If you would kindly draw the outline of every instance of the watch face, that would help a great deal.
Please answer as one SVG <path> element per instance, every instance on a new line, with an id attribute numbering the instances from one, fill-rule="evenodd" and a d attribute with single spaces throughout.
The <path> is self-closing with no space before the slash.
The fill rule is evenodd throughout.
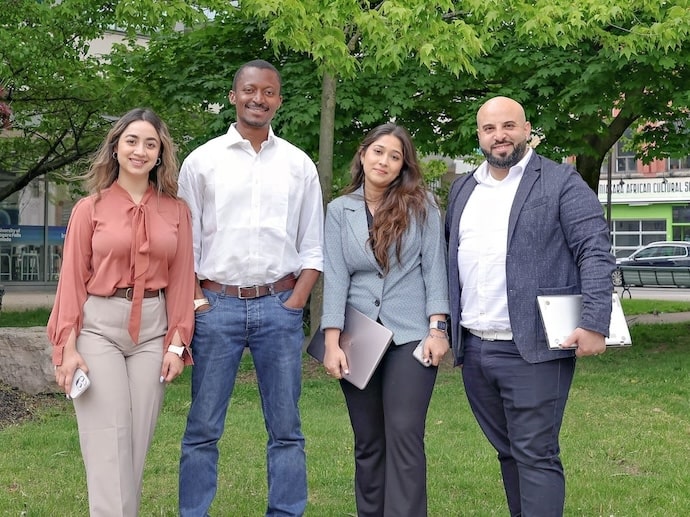
<path id="1" fill-rule="evenodd" d="M 436 320 L 434 329 L 435 328 L 442 331 L 446 331 L 447 329 L 447 323 L 443 321 L 437 321 Z"/>

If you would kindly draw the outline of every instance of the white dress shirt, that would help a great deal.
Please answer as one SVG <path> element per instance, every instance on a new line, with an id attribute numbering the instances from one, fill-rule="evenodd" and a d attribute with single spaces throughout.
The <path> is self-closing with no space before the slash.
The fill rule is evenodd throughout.
<path id="1" fill-rule="evenodd" d="M 226 134 L 211 140 L 193 151 L 184 161 L 179 176 L 179 194 L 189 205 L 192 217 L 195 269 L 199 278 L 231 285 L 261 285 L 273 282 L 290 273 L 298 274 L 304 269 L 323 270 L 323 209 L 321 189 L 315 165 L 302 150 L 275 135 L 271 129 L 259 152 L 255 152 L 250 142 L 242 138 L 233 124 Z"/>
<path id="2" fill-rule="evenodd" d="M 489 172 L 487 161 L 482 163 L 473 174 L 478 184 L 473 191 L 461 216 L 459 227 L 458 267 L 461 290 L 461 327 L 477 331 L 494 331 L 503 332 L 511 330 L 507 301 L 506 282 L 506 260 L 509 217 L 515 195 L 525 167 L 533 153 L 530 147 L 519 163 L 509 169 L 508 175 L 501 181 L 494 179 Z"/>

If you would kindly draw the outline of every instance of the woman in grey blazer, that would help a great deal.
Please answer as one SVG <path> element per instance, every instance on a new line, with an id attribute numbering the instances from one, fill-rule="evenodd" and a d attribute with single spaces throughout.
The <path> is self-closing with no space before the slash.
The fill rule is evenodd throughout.
<path id="1" fill-rule="evenodd" d="M 427 515 L 426 468 L 424 437 L 426 415 L 439 363 L 449 349 L 446 322 L 449 306 L 445 249 L 440 212 L 431 195 L 425 190 L 414 146 L 408 132 L 400 126 L 385 124 L 374 129 L 366 136 L 352 162 L 352 181 L 345 194 L 328 204 L 325 232 L 324 265 L 324 300 L 321 326 L 325 333 L 324 366 L 329 374 L 339 379 L 346 401 L 355 439 L 355 486 L 358 517 L 423 517 Z M 342 378 L 348 367 L 345 355 L 338 345 L 347 303 L 394 332 L 393 342 L 366 387 L 360 390 Z M 413 357 L 413 350 L 422 339 L 424 366 Z"/>

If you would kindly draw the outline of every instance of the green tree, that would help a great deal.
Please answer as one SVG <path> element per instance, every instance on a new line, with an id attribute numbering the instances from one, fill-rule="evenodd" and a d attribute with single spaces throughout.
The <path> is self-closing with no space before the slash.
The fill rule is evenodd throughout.
<path id="1" fill-rule="evenodd" d="M 575 155 L 577 168 L 592 188 L 597 189 L 601 166 L 611 148 L 629 127 L 635 128 L 632 146 L 645 161 L 660 157 L 688 155 L 687 141 L 690 50 L 688 46 L 688 25 L 690 13 L 684 0 L 667 2 L 581 2 L 568 8 L 555 2 L 535 2 L 533 8 L 515 10 L 513 22 L 486 26 L 492 33 L 490 52 L 473 62 L 476 77 L 458 76 L 440 69 L 434 77 L 420 78 L 418 102 L 399 119 L 417 128 L 416 139 L 421 146 L 437 146 L 438 150 L 451 156 L 470 154 L 476 149 L 475 114 L 480 104 L 493 95 L 507 95 L 523 102 L 534 129 L 543 138 L 538 151 L 556 159 Z M 542 42 L 531 37 L 530 28 L 534 31 L 555 31 L 553 37 Z M 571 32 L 574 27 L 574 36 L 559 41 L 558 34 Z M 488 13 L 483 13 L 484 19 L 493 19 Z"/>
<path id="2" fill-rule="evenodd" d="M 420 147 L 434 146 L 452 155 L 469 153 L 476 147 L 474 114 L 479 105 L 489 97 L 497 94 L 510 95 L 524 103 L 535 128 L 545 138 L 539 151 L 556 158 L 575 154 L 577 167 L 591 186 L 596 189 L 601 164 L 610 148 L 630 125 L 643 128 L 634 138 L 638 153 L 646 160 L 678 153 L 685 154 L 688 99 L 687 74 L 690 10 L 686 0 L 667 1 L 586 0 L 576 4 L 558 0 L 495 2 L 442 2 L 434 3 L 385 1 L 357 3 L 310 0 L 263 1 L 253 0 L 244 3 L 269 22 L 270 28 L 265 36 L 278 47 L 296 49 L 309 53 L 321 69 L 348 76 L 370 68 L 385 73 L 386 69 L 403 70 L 412 58 L 418 58 L 428 69 L 391 77 L 392 83 L 401 78 L 415 83 L 414 104 L 398 118 L 411 128 Z M 447 55 L 441 43 L 452 37 L 459 46 L 469 41 L 469 51 Z M 371 38 L 364 50 L 348 45 L 353 32 L 364 42 Z M 475 48 L 484 50 L 481 57 L 473 58 Z M 473 74 L 458 74 L 467 69 Z"/>
<path id="3" fill-rule="evenodd" d="M 87 57 L 88 42 L 102 35 L 104 29 L 114 21 L 114 14 L 107 5 L 89 0 L 66 0 L 56 5 L 29 0 L 5 0 L 0 11 L 0 86 L 3 91 L 3 104 L 12 111 L 9 120 L 0 130 L 0 173 L 7 181 L 0 189 L 0 201 L 22 189 L 32 180 L 45 174 L 64 170 L 90 154 L 98 144 L 109 121 L 105 116 L 117 97 L 113 95 L 103 74 L 101 62 L 93 57 Z"/>
<path id="4" fill-rule="evenodd" d="M 280 68 L 283 81 L 283 106 L 278 112 L 273 124 L 279 134 L 305 149 L 312 157 L 316 157 L 314 142 L 318 141 L 318 105 L 313 98 L 318 93 L 319 83 L 314 64 L 305 56 L 292 52 L 277 56 L 263 37 L 266 28 L 264 24 L 244 18 L 237 9 L 230 9 L 225 12 L 216 13 L 213 20 L 203 23 L 188 31 L 153 34 L 146 46 L 117 45 L 110 56 L 109 75 L 123 94 L 151 106 L 164 117 L 180 147 L 182 157 L 205 141 L 226 132 L 230 123 L 234 121 L 235 111 L 227 100 L 234 73 L 247 60 L 261 58 L 273 62 Z"/>
<path id="5" fill-rule="evenodd" d="M 121 24 L 141 30 L 152 30 L 165 19 L 170 27 L 171 13 L 199 13 L 199 6 L 211 9 L 216 19 L 243 16 L 263 25 L 262 38 L 272 46 L 261 49 L 273 53 L 285 70 L 284 57 L 299 56 L 299 67 L 304 67 L 303 56 L 308 56 L 314 64 L 320 86 L 317 105 L 310 94 L 307 110 L 293 111 L 291 116 L 284 108 L 275 123 L 289 127 L 314 114 L 320 117 L 318 132 L 310 130 L 319 137 L 318 163 L 325 199 L 329 199 L 334 155 L 337 151 L 336 90 L 343 80 L 353 80 L 363 72 L 390 75 L 411 59 L 429 69 L 439 63 L 455 72 L 472 69 L 470 60 L 480 54 L 482 47 L 481 39 L 454 9 L 454 3 L 449 0 L 423 0 L 356 2 L 349 0 L 282 0 L 264 1 L 246 0 L 236 3 L 204 1 L 186 5 L 184 1 L 123 0 L 118 6 Z M 301 90 L 284 89 L 288 93 L 305 91 L 303 84 Z M 311 81 L 313 75 L 302 75 L 302 80 Z M 231 40 L 225 43 L 234 46 L 237 41 Z"/>
<path id="6" fill-rule="evenodd" d="M 322 79 L 320 132 L 319 170 L 325 199 L 329 199 L 333 175 L 333 153 L 336 125 L 337 88 L 341 80 L 355 80 L 361 73 L 370 72 L 380 75 L 393 75 L 410 59 L 430 71 L 440 64 L 455 73 L 473 70 L 472 61 L 482 50 L 482 40 L 475 29 L 456 13 L 454 3 L 448 0 L 425 0 L 353 2 L 349 0 L 245 0 L 241 7 L 267 23 L 266 39 L 276 48 L 306 53 L 313 60 Z"/>
<path id="7" fill-rule="evenodd" d="M 52 8 L 32 0 L 7 0 L 0 14 L 0 85 L 5 89 L 4 110 L 12 109 L 13 138 L 0 141 L 0 169 L 17 180 L 0 192 L 0 200 L 43 173 L 59 169 L 89 154 L 104 131 L 104 114 L 116 114 L 138 103 L 159 107 L 177 135 L 183 152 L 198 143 L 194 138 L 224 131 L 233 113 L 227 109 L 215 117 L 204 108 L 224 104 L 232 71 L 247 58 L 263 57 L 280 64 L 286 83 L 286 103 L 275 122 L 283 135 L 309 151 L 317 159 L 322 173 L 331 161 L 341 171 L 363 131 L 392 117 L 410 128 L 421 151 L 460 155 L 475 151 L 474 112 L 488 96 L 505 93 L 524 103 L 530 119 L 543 138 L 539 151 L 556 158 L 575 154 L 579 170 L 595 187 L 601 163 L 611 146 L 630 125 L 641 128 L 633 142 L 643 158 L 686 154 L 687 70 L 687 38 L 690 16 L 685 0 L 664 2 L 611 0 L 605 2 L 586 0 L 575 5 L 559 0 L 497 2 L 407 1 L 352 2 L 348 0 L 246 0 L 238 6 L 222 0 L 126 0 L 105 4 L 91 0 L 65 0 Z M 153 43 L 170 34 L 181 20 L 189 30 L 175 36 L 177 55 L 159 47 L 146 58 L 124 46 L 108 71 L 100 60 L 83 59 L 89 42 L 113 22 L 127 30 L 132 40 L 137 32 L 151 33 Z M 146 88 L 133 88 L 136 78 L 144 78 Z"/>

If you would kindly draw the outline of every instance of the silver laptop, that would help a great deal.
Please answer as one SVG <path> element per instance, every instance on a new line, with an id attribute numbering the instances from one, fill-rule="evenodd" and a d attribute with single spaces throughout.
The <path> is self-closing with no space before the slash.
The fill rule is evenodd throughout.
<path id="1" fill-rule="evenodd" d="M 344 352 L 348 363 L 349 373 L 342 377 L 360 389 L 364 389 L 375 371 L 392 340 L 394 334 L 390 330 L 348 305 L 345 314 L 344 328 L 340 335 L 340 347 Z M 319 330 L 313 337 L 307 348 L 306 352 L 320 362 L 323 362 L 325 351 L 324 332 Z"/>
<path id="2" fill-rule="evenodd" d="M 582 307 L 582 295 L 545 295 L 536 296 L 549 348 L 559 350 L 561 345 L 580 323 Z M 618 294 L 612 293 L 612 310 L 608 336 L 605 340 L 607 347 L 620 347 L 632 345 L 630 333 Z"/>

